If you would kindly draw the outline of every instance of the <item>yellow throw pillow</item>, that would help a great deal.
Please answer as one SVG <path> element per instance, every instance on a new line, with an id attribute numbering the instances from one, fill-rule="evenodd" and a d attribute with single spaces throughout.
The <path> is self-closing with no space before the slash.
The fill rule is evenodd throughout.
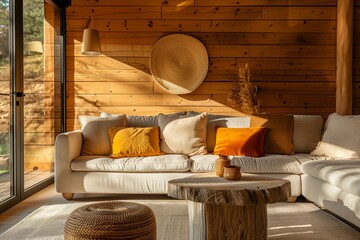
<path id="1" fill-rule="evenodd" d="M 264 136 L 265 138 L 266 128 L 257 128 L 217 128 L 216 135 L 216 144 L 214 150 L 214 154 L 227 156 L 231 155 L 238 156 L 245 156 L 258 157 L 264 154 L 263 150 Z"/>
<path id="2" fill-rule="evenodd" d="M 154 127 L 138 128 L 132 127 L 126 128 L 111 127 L 109 130 L 109 134 L 112 145 L 112 152 L 111 157 L 117 158 L 126 157 L 146 156 L 150 156 L 161 155 L 159 140 L 159 127 Z"/>

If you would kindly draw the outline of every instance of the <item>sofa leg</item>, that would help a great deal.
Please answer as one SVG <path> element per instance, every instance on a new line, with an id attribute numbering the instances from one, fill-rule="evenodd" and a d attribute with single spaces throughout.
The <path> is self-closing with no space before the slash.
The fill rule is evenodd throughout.
<path id="1" fill-rule="evenodd" d="M 62 193 L 63 198 L 67 200 L 71 200 L 74 196 L 74 193 Z"/>
<path id="2" fill-rule="evenodd" d="M 287 201 L 287 202 L 292 203 L 296 202 L 297 198 L 297 196 L 290 196 Z"/>

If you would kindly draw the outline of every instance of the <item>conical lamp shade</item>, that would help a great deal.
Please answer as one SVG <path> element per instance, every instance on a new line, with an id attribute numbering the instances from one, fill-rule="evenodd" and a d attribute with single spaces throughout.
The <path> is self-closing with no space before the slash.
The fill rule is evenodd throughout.
<path id="1" fill-rule="evenodd" d="M 39 41 L 31 41 L 29 42 L 25 42 L 24 45 L 24 49 L 25 55 L 34 55 L 43 54 L 43 52 L 42 43 Z"/>
<path id="2" fill-rule="evenodd" d="M 86 55 L 100 55 L 101 53 L 101 49 L 99 32 L 97 30 L 88 28 L 83 30 L 83 39 L 82 43 L 81 54 Z"/>

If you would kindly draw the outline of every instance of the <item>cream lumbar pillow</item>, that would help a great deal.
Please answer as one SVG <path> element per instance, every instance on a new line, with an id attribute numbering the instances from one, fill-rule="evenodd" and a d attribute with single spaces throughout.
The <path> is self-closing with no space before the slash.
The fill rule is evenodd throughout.
<path id="1" fill-rule="evenodd" d="M 336 145 L 329 143 L 321 141 L 320 141 L 317 146 L 315 150 L 311 152 L 311 155 L 320 156 L 325 156 L 337 158 L 359 158 L 359 156 L 358 152 Z"/>
<path id="2" fill-rule="evenodd" d="M 310 154 L 318 156 L 322 155 L 323 156 L 342 158 L 360 158 L 360 115 L 354 115 L 342 116 L 336 113 L 334 113 L 329 115 L 324 128 L 324 132 L 321 140 L 315 150 Z"/>
<path id="3" fill-rule="evenodd" d="M 83 140 L 81 155 L 92 155 L 107 156 L 112 153 L 112 149 L 110 140 L 108 134 L 108 129 L 111 127 L 125 127 L 127 122 L 126 114 L 115 118 L 99 118 L 87 119 L 86 124 L 81 127 L 82 132 Z"/>
<path id="4" fill-rule="evenodd" d="M 159 114 L 158 122 L 161 130 L 160 137 L 161 142 L 160 143 L 161 151 L 165 153 L 177 153 L 184 154 L 189 156 L 207 153 L 206 144 L 206 139 L 207 123 L 208 117 L 206 112 L 195 116 L 179 116 Z"/>

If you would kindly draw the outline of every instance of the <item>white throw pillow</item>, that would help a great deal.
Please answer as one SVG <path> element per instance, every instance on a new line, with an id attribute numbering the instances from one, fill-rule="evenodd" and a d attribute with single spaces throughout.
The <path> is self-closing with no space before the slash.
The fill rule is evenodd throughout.
<path id="1" fill-rule="evenodd" d="M 335 113 L 330 114 L 325 125 L 323 136 L 321 141 L 315 150 L 310 154 L 315 155 L 323 155 L 331 157 L 354 158 L 359 158 L 360 154 L 360 115 L 354 115 L 342 116 Z"/>
<path id="2" fill-rule="evenodd" d="M 107 156 L 112 153 L 112 149 L 110 139 L 108 133 L 108 129 L 111 127 L 126 127 L 126 120 L 127 120 L 125 115 L 114 118 L 94 118 L 86 122 L 86 124 L 82 126 L 82 131 L 83 141 L 81 155 L 92 155 Z"/>
<path id="3" fill-rule="evenodd" d="M 359 156 L 358 152 L 341 147 L 330 143 L 320 141 L 318 144 L 318 145 L 314 151 L 310 153 L 312 154 L 310 155 L 321 156 L 325 156 L 337 158 L 359 158 Z"/>
<path id="4" fill-rule="evenodd" d="M 161 132 L 160 137 L 161 141 L 160 144 L 162 152 L 167 153 L 179 153 L 184 154 L 190 156 L 200 154 L 204 154 L 207 152 L 206 147 L 207 118 L 207 113 L 206 112 L 196 116 L 185 116 L 169 115 L 159 114 L 158 122 L 160 127 Z"/>
<path id="5" fill-rule="evenodd" d="M 293 138 L 295 146 L 295 152 L 300 153 L 309 153 L 313 151 L 316 147 L 321 139 L 323 130 L 323 120 L 322 116 L 318 115 L 294 115 L 294 131 Z"/>

